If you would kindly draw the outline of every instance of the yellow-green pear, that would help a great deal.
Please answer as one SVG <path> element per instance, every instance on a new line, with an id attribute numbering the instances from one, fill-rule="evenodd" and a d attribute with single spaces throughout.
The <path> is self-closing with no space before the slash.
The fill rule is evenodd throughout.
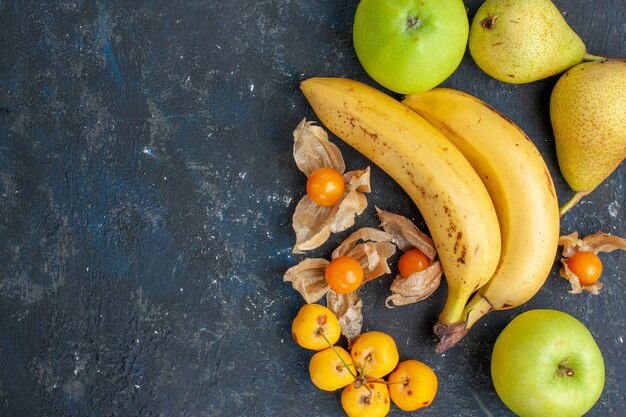
<path id="1" fill-rule="evenodd" d="M 559 78 L 552 92 L 550 102 L 550 117 L 553 129 L 559 166 L 565 180 L 576 193 L 561 209 L 561 215 L 593 190 L 611 174 L 626 157 L 626 63 L 615 60 L 581 63 L 569 70 Z"/>
<path id="2" fill-rule="evenodd" d="M 501 81 L 515 84 L 531 82 L 561 73 L 585 60 L 601 59 L 586 53 L 586 48 L 582 40 L 571 28 L 555 5 L 549 0 L 486 0 L 477 11 L 471 24 L 469 36 L 469 50 L 474 61 L 484 72 Z"/>

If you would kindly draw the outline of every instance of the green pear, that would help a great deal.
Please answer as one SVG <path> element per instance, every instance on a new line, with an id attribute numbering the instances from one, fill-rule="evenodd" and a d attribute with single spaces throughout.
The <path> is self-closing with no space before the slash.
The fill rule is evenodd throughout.
<path id="1" fill-rule="evenodd" d="M 549 0 L 486 0 L 477 11 L 471 24 L 469 36 L 469 49 L 472 57 L 477 65 L 490 76 L 504 82 L 518 84 L 531 82 L 561 73 L 585 60 L 602 58 L 586 54 L 586 48 L 582 40 L 571 28 L 555 5 Z"/>
<path id="2" fill-rule="evenodd" d="M 561 215 L 598 186 L 619 166 L 626 156 L 626 63 L 615 60 L 582 63 L 572 68 L 560 77 L 552 92 L 550 102 L 550 118 L 553 129 L 559 166 L 565 180 L 576 193 L 561 209 Z"/>

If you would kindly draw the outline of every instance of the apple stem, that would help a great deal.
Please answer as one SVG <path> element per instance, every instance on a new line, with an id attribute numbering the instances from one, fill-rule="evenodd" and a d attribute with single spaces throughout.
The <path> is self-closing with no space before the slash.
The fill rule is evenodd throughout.
<path id="1" fill-rule="evenodd" d="M 350 368 L 350 365 L 349 365 L 345 362 L 343 358 L 337 351 L 330 341 L 326 336 L 324 333 L 323 329 L 320 327 L 318 330 L 319 333 L 329 346 L 339 359 L 345 367 L 350 374 L 350 375 L 356 379 L 357 379 L 357 375 L 354 374 Z M 356 365 L 352 363 L 352 366 L 356 367 Z"/>
<path id="2" fill-rule="evenodd" d="M 563 374 L 569 377 L 571 377 L 575 375 L 575 371 L 572 369 L 567 367 L 567 362 L 563 362 L 559 364 L 558 369 L 559 374 L 563 375 Z"/>

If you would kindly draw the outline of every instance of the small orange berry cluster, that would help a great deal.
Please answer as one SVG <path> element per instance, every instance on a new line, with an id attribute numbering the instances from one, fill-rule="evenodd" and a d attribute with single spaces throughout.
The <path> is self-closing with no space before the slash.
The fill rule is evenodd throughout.
<path id="1" fill-rule="evenodd" d="M 349 417 L 384 417 L 390 412 L 391 402 L 404 411 L 413 411 L 430 405 L 435 397 L 438 386 L 437 378 L 433 370 L 423 363 L 415 360 L 399 361 L 399 353 L 395 342 L 391 336 L 383 332 L 373 331 L 361 334 L 352 344 L 350 352 L 336 344 L 341 334 L 339 321 L 333 312 L 321 304 L 305 304 L 299 311 L 292 324 L 292 336 L 301 347 L 316 351 L 310 360 L 309 371 L 313 384 L 321 390 L 334 391 L 342 388 L 341 403 L 344 410 Z"/>

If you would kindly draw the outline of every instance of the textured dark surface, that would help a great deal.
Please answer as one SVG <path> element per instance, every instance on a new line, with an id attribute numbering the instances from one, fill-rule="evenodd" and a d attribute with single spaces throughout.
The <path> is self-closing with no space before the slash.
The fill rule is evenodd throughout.
<path id="1" fill-rule="evenodd" d="M 297 347 L 290 337 L 290 323 L 303 301 L 282 279 L 282 273 L 300 259 L 290 254 L 294 239 L 290 221 L 296 203 L 303 194 L 305 178 L 293 164 L 291 132 L 301 118 L 315 118 L 298 89 L 298 81 L 311 76 L 347 76 L 375 85 L 361 69 L 351 45 L 351 25 L 357 1 L 330 0 L 190 1 L 5 1 L 0 1 L 0 387 L 0 416 L 341 416 L 339 395 L 316 390 L 308 378 L 309 352 Z M 590 416 L 625 416 L 623 394 L 626 390 L 624 253 L 603 256 L 605 288 L 599 296 L 567 294 L 568 284 L 554 272 L 537 296 L 521 308 L 488 316 L 456 349 L 436 356 L 431 328 L 445 297 L 445 285 L 426 301 L 392 311 L 383 307 L 391 276 L 363 287 L 365 330 L 381 329 L 395 336 L 402 358 L 416 358 L 432 365 L 440 378 L 440 390 L 433 405 L 419 413 L 425 416 L 511 416 L 495 394 L 489 376 L 489 357 L 495 338 L 512 317 L 529 308 L 556 308 L 574 315 L 590 328 L 605 355 L 606 389 Z M 467 54 L 461 66 L 444 85 L 476 94 L 517 122 L 533 139 L 548 162 L 562 203 L 571 194 L 558 170 L 546 107 L 555 78 L 520 86 L 502 84 L 480 72 Z M 562 0 L 555 2 L 594 54 L 626 55 L 626 3 L 622 0 Z M 625 236 L 625 172 L 623 166 L 562 220 L 562 233 L 577 231 L 584 235 L 600 230 Z M 406 195 L 381 171 L 373 167 L 371 203 L 356 225 L 375 225 L 374 204 L 421 221 Z M 333 138 L 343 151 L 349 170 L 370 164 L 365 159 Z M 481 2 L 466 1 L 471 16 Z M 329 256 L 328 247 L 311 255 Z M 406 415 L 393 407 L 392 416 Z M 346 236 L 334 236 L 330 246 Z"/>

